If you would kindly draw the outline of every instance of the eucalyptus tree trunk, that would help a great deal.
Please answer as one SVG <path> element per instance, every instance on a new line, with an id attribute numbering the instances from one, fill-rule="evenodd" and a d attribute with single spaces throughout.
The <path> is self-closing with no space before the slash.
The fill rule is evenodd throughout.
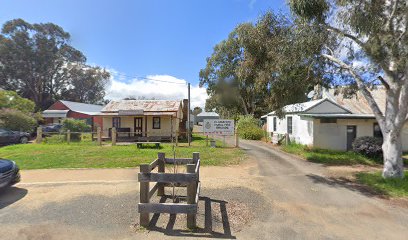
<path id="1" fill-rule="evenodd" d="M 406 83 L 401 86 L 392 85 L 387 87 L 387 96 L 385 110 L 384 119 L 380 125 L 382 129 L 383 137 L 383 146 L 382 144 L 384 166 L 382 174 L 384 178 L 404 178 L 404 169 L 402 155 L 402 138 L 401 134 L 406 120 L 408 104 L 407 99 L 407 85 Z"/>
<path id="2" fill-rule="evenodd" d="M 402 158 L 402 143 L 401 134 L 399 130 L 393 129 L 383 135 L 383 143 L 382 147 L 383 151 L 383 157 L 384 163 L 383 174 L 382 174 L 384 178 L 404 178 L 404 170 Z"/>

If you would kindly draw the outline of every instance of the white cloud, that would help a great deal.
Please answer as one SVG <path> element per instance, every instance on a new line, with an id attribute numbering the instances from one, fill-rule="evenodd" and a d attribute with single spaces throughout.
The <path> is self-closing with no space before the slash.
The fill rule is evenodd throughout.
<path id="1" fill-rule="evenodd" d="M 181 79 L 168 75 L 149 75 L 145 77 L 149 79 L 131 78 L 130 79 L 114 70 L 110 70 L 112 76 L 110 85 L 108 86 L 106 98 L 112 100 L 117 100 L 129 97 L 144 97 L 148 99 L 155 98 L 155 99 L 178 100 L 187 98 L 187 80 Z M 199 106 L 203 108 L 205 105 L 205 101 L 208 97 L 205 88 L 201 88 L 197 85 L 191 85 L 191 107 Z M 158 81 L 148 80 L 153 79 Z"/>

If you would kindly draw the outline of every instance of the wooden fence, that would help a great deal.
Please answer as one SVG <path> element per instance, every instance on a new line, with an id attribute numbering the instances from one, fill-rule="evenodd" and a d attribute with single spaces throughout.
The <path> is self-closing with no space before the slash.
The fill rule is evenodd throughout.
<path id="1" fill-rule="evenodd" d="M 149 164 L 140 165 L 140 172 L 138 176 L 138 180 L 140 183 L 140 202 L 138 205 L 138 210 L 140 214 L 140 225 L 144 227 L 148 227 L 150 220 L 150 213 L 187 214 L 187 227 L 191 229 L 196 228 L 196 221 L 197 207 L 199 198 L 200 188 L 199 174 L 200 170 L 200 160 L 199 153 L 195 152 L 192 158 L 175 159 L 171 158 L 166 158 L 164 153 L 158 153 L 158 158 Z M 165 196 L 165 187 L 175 187 L 173 186 L 186 187 L 187 189 L 186 203 L 150 203 L 151 197 L 157 192 L 157 196 Z M 186 166 L 186 173 L 165 173 L 165 164 L 178 164 Z M 155 182 L 154 186 L 150 189 L 150 182 Z M 151 172 L 157 168 L 157 172 Z"/>

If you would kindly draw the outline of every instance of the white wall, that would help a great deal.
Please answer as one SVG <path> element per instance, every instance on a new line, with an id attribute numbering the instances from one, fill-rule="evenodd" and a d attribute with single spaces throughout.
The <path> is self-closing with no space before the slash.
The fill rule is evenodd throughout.
<path id="1" fill-rule="evenodd" d="M 312 119 L 305 119 L 307 118 L 302 119 L 299 115 L 293 114 L 287 115 L 281 119 L 277 116 L 268 116 L 267 119 L 267 130 L 271 135 L 272 131 L 275 134 L 287 134 L 287 117 L 292 117 L 292 134 L 290 134 L 290 139 L 295 142 L 307 145 L 313 145 L 313 123 Z M 273 131 L 273 121 L 274 117 L 276 117 L 277 121 L 276 126 L 276 131 Z"/>

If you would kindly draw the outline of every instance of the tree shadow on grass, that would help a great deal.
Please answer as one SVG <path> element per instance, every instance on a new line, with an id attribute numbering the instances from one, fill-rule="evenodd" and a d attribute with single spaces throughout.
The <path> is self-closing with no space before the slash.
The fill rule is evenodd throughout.
<path id="1" fill-rule="evenodd" d="M 221 200 L 212 199 L 207 197 L 200 197 L 199 200 L 204 202 L 204 227 L 198 227 L 193 230 L 183 229 L 175 229 L 176 220 L 177 214 L 170 214 L 169 219 L 165 228 L 158 226 L 158 222 L 159 218 L 162 214 L 157 213 L 152 216 L 151 220 L 147 229 L 153 231 L 162 232 L 164 235 L 171 236 L 189 237 L 196 238 L 209 238 L 232 239 L 236 239 L 236 237 L 232 236 L 230 223 L 227 210 L 227 206 L 228 202 Z M 212 210 L 212 204 L 219 205 L 221 214 L 222 227 L 223 231 L 222 232 L 218 232 L 213 229 L 213 224 L 214 214 Z M 166 195 L 166 196 L 161 197 L 160 202 L 163 203 L 167 201 L 165 200 L 171 199 L 171 196 Z"/>
<path id="2" fill-rule="evenodd" d="M 362 194 L 369 197 L 378 197 L 386 199 L 390 198 L 386 192 L 380 190 L 376 190 L 367 186 L 343 177 L 337 177 L 339 178 L 331 177 L 325 177 L 313 174 L 308 174 L 307 177 L 311 179 L 314 183 L 325 184 L 335 188 L 340 187 L 348 189 L 352 191 L 361 193 Z"/>
<path id="3" fill-rule="evenodd" d="M 0 189 L 0 209 L 1 209 L 13 204 L 18 201 L 25 197 L 27 195 L 28 191 L 27 189 L 20 188 L 12 186 L 13 187 L 7 187 L 3 189 Z"/>

